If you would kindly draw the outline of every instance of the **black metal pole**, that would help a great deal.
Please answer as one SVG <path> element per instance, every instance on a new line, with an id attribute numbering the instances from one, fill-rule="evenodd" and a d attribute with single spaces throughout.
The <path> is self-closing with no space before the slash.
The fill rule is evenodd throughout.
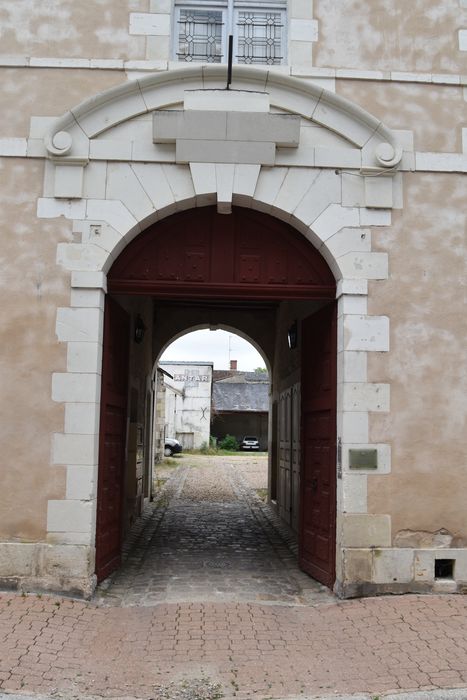
<path id="1" fill-rule="evenodd" d="M 228 52 L 228 63 L 227 84 L 226 89 L 229 91 L 232 80 L 232 72 L 233 50 L 233 35 L 229 35 Z"/>

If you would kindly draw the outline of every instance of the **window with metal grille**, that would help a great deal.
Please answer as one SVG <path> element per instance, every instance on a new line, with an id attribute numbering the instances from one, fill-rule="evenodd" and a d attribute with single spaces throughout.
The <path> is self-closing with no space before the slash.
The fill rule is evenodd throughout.
<path id="1" fill-rule="evenodd" d="M 174 50 L 174 58 L 180 61 L 193 62 L 222 63 L 227 61 L 227 38 L 230 33 L 234 35 L 234 63 L 277 65 L 285 63 L 286 50 L 286 0 L 206 0 L 202 5 L 194 0 L 182 0 L 175 5 Z"/>
<path id="2" fill-rule="evenodd" d="M 238 63 L 251 64 L 261 64 L 276 65 L 282 63 L 283 55 L 282 39 L 283 17 L 281 12 L 273 11 L 248 11 L 242 10 L 236 12 L 236 20 L 235 24 L 236 34 L 236 58 Z"/>
<path id="3" fill-rule="evenodd" d="M 223 12 L 218 10 L 189 8 L 179 8 L 178 31 L 178 46 L 177 55 L 179 60 L 190 62 L 221 62 L 222 56 Z"/>

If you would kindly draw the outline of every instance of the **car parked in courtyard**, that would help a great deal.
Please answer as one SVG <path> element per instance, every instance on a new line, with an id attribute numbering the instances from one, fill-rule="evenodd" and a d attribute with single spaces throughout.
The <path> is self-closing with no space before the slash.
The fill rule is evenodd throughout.
<path id="1" fill-rule="evenodd" d="M 239 445 L 239 450 L 254 450 L 259 451 L 260 447 L 258 438 L 255 436 L 245 436 Z"/>
<path id="2" fill-rule="evenodd" d="M 178 453 L 182 452 L 183 447 L 181 443 L 177 439 L 171 438 L 166 438 L 165 441 L 164 456 L 171 456 Z"/>

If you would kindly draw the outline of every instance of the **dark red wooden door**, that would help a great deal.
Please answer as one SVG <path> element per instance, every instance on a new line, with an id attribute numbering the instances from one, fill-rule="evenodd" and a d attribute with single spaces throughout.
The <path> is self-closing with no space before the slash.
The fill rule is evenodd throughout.
<path id="1" fill-rule="evenodd" d="M 98 487 L 96 541 L 96 574 L 99 581 L 103 580 L 120 564 L 122 539 L 122 515 L 124 480 L 128 371 L 129 337 L 129 316 L 116 301 L 107 296 L 104 319 L 104 352 L 101 401 Z"/>
<path id="2" fill-rule="evenodd" d="M 219 215 L 214 207 L 207 207 L 178 213 L 151 226 L 128 245 L 114 263 L 108 275 L 108 288 L 110 293 L 150 294 L 165 297 L 239 298 L 251 300 L 283 299 L 333 299 L 335 295 L 335 280 L 327 264 L 318 251 L 300 234 L 288 224 L 260 212 L 234 207 L 231 216 Z"/>
<path id="3" fill-rule="evenodd" d="M 336 306 L 333 302 L 302 322 L 302 447 L 300 489 L 300 524 L 299 561 L 301 568 L 326 586 L 332 587 L 335 579 L 335 527 L 336 497 L 336 371 L 337 359 Z"/>

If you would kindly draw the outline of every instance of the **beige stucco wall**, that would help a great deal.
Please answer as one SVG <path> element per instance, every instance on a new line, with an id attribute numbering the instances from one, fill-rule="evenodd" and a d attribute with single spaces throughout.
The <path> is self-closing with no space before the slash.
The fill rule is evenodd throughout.
<path id="1" fill-rule="evenodd" d="M 0 98 L 2 107 L 0 111 L 0 138 L 11 137 L 27 137 L 30 132 L 30 120 L 32 116 L 46 116 L 57 117 L 75 105 L 95 94 L 125 81 L 124 74 L 110 71 L 72 70 L 21 68 L 1 68 Z"/>
<path id="2" fill-rule="evenodd" d="M 65 472 L 63 468 L 50 465 L 51 433 L 63 429 L 63 406 L 52 402 L 51 395 L 52 372 L 65 370 L 66 350 L 55 338 L 56 307 L 69 303 L 69 275 L 55 264 L 57 242 L 71 239 L 69 223 L 62 219 L 36 220 L 36 201 L 42 186 L 43 162 L 2 158 L 0 162 L 0 180 L 2 184 L 2 199 L 0 209 L 1 253 L 2 321 L 0 325 L 1 401 L 0 437 L 2 461 L 0 471 L 0 538 L 21 542 L 41 540 L 46 536 L 47 499 L 63 497 L 65 486 Z"/>
<path id="3" fill-rule="evenodd" d="M 368 2 L 364 0 L 313 0 L 314 16 L 319 20 L 319 40 L 313 47 L 314 63 L 318 66 L 388 71 L 451 72 L 465 72 L 466 58 L 458 49 L 457 30 L 467 24 L 467 10 L 460 7 L 459 0 L 409 0 L 372 0 Z"/>
<path id="4" fill-rule="evenodd" d="M 467 329 L 466 296 L 467 262 L 466 218 L 467 180 L 456 175 L 405 174 L 406 209 L 394 215 L 392 228 L 372 233 L 375 248 L 389 252 L 390 274 L 389 280 L 371 284 L 368 313 L 389 313 L 391 318 L 391 351 L 387 354 L 372 353 L 369 357 L 370 381 L 391 382 L 391 414 L 385 415 L 373 414 L 370 424 L 370 438 L 376 442 L 390 442 L 392 449 L 392 474 L 371 477 L 368 483 L 369 512 L 391 512 L 393 537 L 402 529 L 434 531 L 445 527 L 457 537 L 467 539 L 467 512 L 465 508 L 467 477 L 465 449 L 467 377 L 465 369 Z"/>
<path id="5" fill-rule="evenodd" d="M 128 36 L 128 14 L 130 10 L 134 12 L 146 12 L 149 8 L 149 0 L 131 0 L 127 3 L 108 0 L 83 0 L 79 3 L 72 0 L 54 0 L 46 2 L 35 2 L 31 0 L 2 0 L 0 7 L 0 17 L 2 54 L 19 54 L 35 57 L 51 56 L 58 57 L 132 58 L 144 56 L 145 38 L 140 36 Z"/>
<path id="6" fill-rule="evenodd" d="M 436 151 L 457 152 L 461 151 L 462 136 L 460 127 L 465 123 L 466 107 L 462 87 L 456 86 L 419 85 L 411 83 L 389 82 L 368 82 L 352 80 L 337 81 L 336 89 L 337 93 L 360 105 L 395 129 L 409 130 L 413 131 L 415 149 L 421 151 Z"/>

